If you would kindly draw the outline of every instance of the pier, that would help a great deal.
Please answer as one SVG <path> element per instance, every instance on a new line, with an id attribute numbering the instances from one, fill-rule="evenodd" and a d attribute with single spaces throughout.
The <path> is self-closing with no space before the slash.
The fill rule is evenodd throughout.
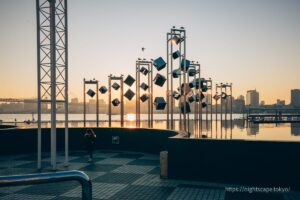
<path id="1" fill-rule="evenodd" d="M 279 108 L 274 109 L 266 108 L 249 108 L 247 115 L 247 119 L 249 122 L 258 123 L 299 123 L 300 121 L 300 109 L 291 109 L 283 108 L 285 109 Z"/>

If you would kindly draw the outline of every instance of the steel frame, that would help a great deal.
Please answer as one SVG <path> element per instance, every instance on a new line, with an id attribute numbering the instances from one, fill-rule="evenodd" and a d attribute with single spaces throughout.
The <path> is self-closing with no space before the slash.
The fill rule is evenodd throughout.
<path id="1" fill-rule="evenodd" d="M 112 112 L 112 108 L 111 103 L 112 105 L 111 98 L 111 90 L 112 86 L 111 82 L 115 80 L 118 81 L 120 81 L 120 107 L 121 107 L 120 111 L 120 115 L 121 127 L 124 127 L 124 101 L 123 90 L 124 88 L 123 75 L 119 76 L 113 76 L 111 73 L 108 77 L 108 86 L 109 84 L 108 93 L 108 102 L 109 108 L 108 112 L 109 120 L 109 127 L 111 127 L 112 119 L 111 120 Z"/>
<path id="2" fill-rule="evenodd" d="M 99 127 L 99 87 L 98 80 L 91 80 L 87 81 L 86 79 L 83 79 L 83 92 L 84 104 L 83 102 L 84 110 L 83 108 L 84 112 L 84 127 L 86 127 L 86 87 L 87 83 L 89 85 L 95 85 L 96 87 L 96 126 Z"/>
<path id="3" fill-rule="evenodd" d="M 41 123 L 42 113 L 41 107 L 42 103 L 51 103 L 51 165 L 54 170 L 56 169 L 56 109 L 57 103 L 64 103 L 65 109 L 65 165 L 68 165 L 68 32 L 67 9 L 67 0 L 36 0 L 37 33 L 37 77 L 38 85 L 37 83 L 38 99 L 38 129 L 37 162 L 37 168 L 41 170 L 41 161 L 42 147 L 41 143 L 42 135 Z"/>
<path id="4" fill-rule="evenodd" d="M 197 90 L 196 86 L 193 91 L 194 96 L 195 95 L 197 94 L 199 95 L 199 99 L 198 103 L 196 100 L 194 103 L 194 126 L 196 130 L 197 130 L 200 135 L 202 131 L 202 126 L 201 122 L 202 118 L 201 99 L 200 101 L 201 93 L 201 89 L 200 85 L 199 86 Z M 194 77 L 193 76 L 193 81 L 195 84 L 198 78 L 198 80 L 199 84 L 200 84 L 201 78 L 201 65 L 197 62 L 192 61 L 191 66 L 194 66 L 196 70 L 196 73 Z"/>
<path id="5" fill-rule="evenodd" d="M 140 127 L 141 125 L 141 121 L 140 114 L 141 116 L 140 103 L 140 96 L 141 98 L 140 91 L 140 71 L 141 67 L 147 67 L 148 73 L 146 76 L 147 76 L 148 92 L 149 98 L 147 101 L 148 101 L 148 107 L 147 111 L 148 117 L 148 128 L 153 128 L 153 61 L 149 61 L 145 59 L 141 60 L 142 59 L 138 59 L 136 62 L 136 127 Z"/>
<path id="6" fill-rule="evenodd" d="M 209 120 L 208 122 L 209 118 L 208 115 L 209 117 L 208 106 L 210 109 L 210 113 L 211 129 L 212 131 L 212 109 L 213 107 L 212 102 L 213 86 L 212 80 L 210 77 L 209 79 L 205 81 L 210 84 L 206 87 L 208 87 L 207 95 L 206 97 L 208 97 L 209 92 L 208 91 L 210 91 L 210 99 L 207 99 L 206 115 L 206 129 L 208 133 Z"/>
<path id="7" fill-rule="evenodd" d="M 179 58 L 178 57 L 179 65 L 179 70 L 181 63 L 182 59 L 186 60 L 186 31 L 183 26 L 179 29 L 174 26 L 173 26 L 170 31 L 166 34 L 167 52 L 167 93 L 166 91 L 167 99 L 167 124 L 165 128 L 174 130 L 175 126 L 174 125 L 174 100 L 172 97 L 172 93 L 174 89 L 174 82 L 172 74 L 173 69 L 174 65 L 174 60 L 172 56 L 173 50 L 174 50 L 174 46 L 172 42 L 170 44 L 170 42 L 174 36 L 176 36 L 183 39 L 178 45 L 178 50 L 179 50 L 181 54 Z M 189 128 L 187 118 L 186 108 L 186 104 L 184 103 L 184 113 L 179 112 L 180 116 L 179 123 L 179 129 L 181 130 L 188 131 Z M 179 77 L 179 85 L 181 86 L 183 80 L 184 85 L 188 84 L 187 83 L 186 70 L 186 62 L 184 62 L 184 70 Z M 187 98 L 185 92 L 184 93 L 183 97 L 185 103 L 186 102 Z M 182 114 L 183 116 L 183 123 L 182 120 Z M 183 130 L 182 127 L 182 122 L 183 124 Z"/>

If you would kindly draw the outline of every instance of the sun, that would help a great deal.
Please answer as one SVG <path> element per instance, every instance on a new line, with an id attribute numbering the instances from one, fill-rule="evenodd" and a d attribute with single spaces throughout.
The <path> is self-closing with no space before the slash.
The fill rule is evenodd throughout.
<path id="1" fill-rule="evenodd" d="M 135 121 L 136 119 L 135 114 L 130 113 L 132 114 L 127 114 L 126 117 L 127 120 L 130 121 Z"/>

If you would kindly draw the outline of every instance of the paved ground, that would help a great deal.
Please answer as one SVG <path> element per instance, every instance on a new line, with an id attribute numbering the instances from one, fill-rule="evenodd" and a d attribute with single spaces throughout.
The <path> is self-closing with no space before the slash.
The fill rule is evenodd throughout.
<path id="1" fill-rule="evenodd" d="M 263 193 L 239 193 L 225 192 L 225 185 L 190 181 L 170 180 L 160 179 L 159 172 L 159 159 L 158 155 L 119 151 L 96 151 L 95 158 L 93 163 L 87 163 L 87 158 L 84 152 L 72 152 L 70 156 L 70 166 L 64 169 L 62 152 L 58 154 L 58 166 L 59 170 L 66 170 L 71 169 L 82 170 L 91 177 L 93 185 L 93 198 L 97 200 L 99 199 L 118 200 L 126 199 L 131 200 L 139 199 L 143 200 L 152 199 L 157 200 L 161 199 L 174 200 L 190 199 L 209 200 L 266 200 L 270 199 L 275 200 L 300 200 L 300 194 L 295 192 L 267 194 Z M 81 188 L 78 182 L 69 182 L 28 186 L 0 188 L 0 200 L 7 200 L 18 199 L 23 200 L 28 199 L 32 200 L 43 199 L 79 200 L 81 196 Z M 35 155 L 22 155 L 10 157 L 0 157 L 0 176 L 7 175 L 30 173 L 37 173 L 36 169 Z M 43 167 L 47 170 L 49 163 L 49 157 L 43 159 Z"/>

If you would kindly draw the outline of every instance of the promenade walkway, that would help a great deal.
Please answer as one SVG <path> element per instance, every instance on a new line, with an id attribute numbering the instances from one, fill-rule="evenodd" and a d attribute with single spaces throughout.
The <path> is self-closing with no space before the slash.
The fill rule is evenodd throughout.
<path id="1" fill-rule="evenodd" d="M 160 179 L 159 156 L 157 155 L 133 152 L 100 150 L 95 152 L 95 158 L 93 163 L 87 163 L 87 158 L 84 152 L 71 152 L 70 157 L 70 165 L 67 169 L 63 165 L 63 153 L 59 152 L 58 157 L 59 164 L 58 165 L 59 170 L 70 170 L 74 169 L 83 171 L 91 177 L 93 185 L 93 198 L 97 200 L 103 199 L 112 200 L 134 200 L 138 199 L 143 200 L 151 199 L 156 200 L 164 199 L 171 200 L 193 199 L 204 200 L 241 200 L 245 199 L 266 200 L 270 199 L 275 200 L 300 200 L 300 193 L 292 192 L 280 194 L 248 193 L 239 193 L 225 192 L 225 185 L 191 181 Z M 70 181 L 61 183 L 0 188 L 0 199 L 3 200 L 36 200 L 41 199 L 48 200 L 81 200 L 81 189 L 79 183 Z M 5 175 L 37 173 L 36 166 L 36 155 L 24 155 L 0 157 L 0 176 Z M 50 170 L 49 163 L 49 157 L 45 157 L 42 163 L 45 171 Z"/>

